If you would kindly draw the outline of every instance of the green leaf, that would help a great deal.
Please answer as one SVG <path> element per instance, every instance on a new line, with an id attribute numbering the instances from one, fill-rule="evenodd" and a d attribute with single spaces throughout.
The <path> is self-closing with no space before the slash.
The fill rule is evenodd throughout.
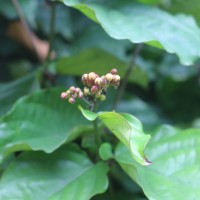
<path id="1" fill-rule="evenodd" d="M 144 150 L 150 138 L 150 135 L 145 135 L 143 131 L 141 122 L 130 114 L 122 113 L 110 112 L 106 112 L 94 113 L 88 110 L 84 110 L 83 108 L 79 107 L 81 111 L 86 118 L 91 121 L 95 120 L 98 117 L 107 128 L 124 144 L 128 147 L 131 153 L 131 155 L 136 161 L 142 165 L 149 165 L 150 163 L 147 159 L 144 154 Z"/>
<path id="2" fill-rule="evenodd" d="M 102 75 L 107 73 L 113 68 L 114 68 L 118 69 L 119 75 L 123 78 L 127 70 L 127 63 L 126 63 L 115 56 L 103 50 L 97 49 L 95 49 L 91 48 L 93 49 L 88 49 L 79 53 L 75 55 L 66 57 L 59 59 L 58 63 L 57 64 L 57 71 L 59 74 L 72 75 L 81 75 L 89 72 L 94 71 L 97 73 Z M 129 81 L 134 82 L 144 87 L 148 86 L 148 78 L 146 72 L 136 65 L 131 73 Z"/>
<path id="3" fill-rule="evenodd" d="M 109 143 L 104 143 L 100 146 L 99 150 L 99 154 L 101 158 L 101 159 L 106 160 L 108 160 L 112 158 L 113 157 L 112 148 L 111 144 Z"/>
<path id="4" fill-rule="evenodd" d="M 152 200 L 154 199 L 171 200 L 194 199 L 198 199 L 200 194 L 199 187 L 200 181 L 200 172 L 199 168 L 200 162 L 199 156 L 200 150 L 200 136 L 199 138 L 200 130 L 195 129 L 180 130 L 167 126 L 163 126 L 155 132 L 152 139 L 150 143 L 147 147 L 147 153 L 153 164 L 147 167 L 143 167 L 139 165 L 132 159 L 128 149 L 123 144 L 119 144 L 116 149 L 115 154 L 115 158 L 116 160 L 127 174 L 141 186 L 148 199 Z"/>
<path id="5" fill-rule="evenodd" d="M 112 37 L 116 39 L 127 39 L 134 43 L 150 42 L 163 47 L 167 52 L 172 53 L 176 53 L 180 59 L 183 64 L 189 65 L 193 63 L 200 55 L 200 31 L 193 18 L 188 16 L 182 15 L 173 16 L 166 12 L 159 9 L 155 7 L 137 3 L 130 0 L 129 1 L 113 0 L 106 2 L 102 2 L 97 0 L 93 1 L 77 0 L 62 0 L 62 2 L 68 6 L 71 6 L 81 11 L 87 16 L 93 20 L 99 23 L 106 32 Z"/>
<path id="6" fill-rule="evenodd" d="M 65 89 L 58 88 L 42 91 L 21 99 L 17 102 L 9 113 L 0 119 L 0 161 L 2 161 L 3 157 L 15 151 L 31 149 L 36 150 L 42 150 L 49 153 L 53 151 L 63 144 L 63 143 L 71 141 L 80 135 L 82 130 L 88 129 L 88 122 L 83 118 L 78 110 L 76 105 L 72 105 L 67 102 L 60 99 L 60 93 Z"/>
<path id="7" fill-rule="evenodd" d="M 6 83 L 0 84 L 0 104 L 1 106 L 0 111 L 0 115 L 4 114 L 12 107 L 13 103 L 21 97 L 22 96 L 31 93 L 36 90 L 39 89 L 39 83 L 35 75 L 37 74 L 31 74 L 16 80 L 9 83 Z"/>
<path id="8" fill-rule="evenodd" d="M 171 2 L 166 1 L 162 0 L 164 1 L 161 0 L 161 4 L 162 8 L 163 8 L 172 13 L 184 13 L 190 15 L 191 15 L 195 18 L 198 25 L 200 25 L 200 11 L 199 13 L 200 5 L 199 0 L 189 0 L 191 1 L 183 0 L 171 0 Z"/>
<path id="9" fill-rule="evenodd" d="M 66 199 L 75 200 L 87 200 L 99 193 L 105 192 L 108 186 L 108 180 L 106 174 L 108 170 L 107 165 L 102 162 L 100 162 L 94 165 L 78 147 L 74 145 L 68 145 L 66 148 L 65 146 L 49 155 L 41 152 L 28 152 L 24 153 L 17 158 L 17 160 L 11 163 L 3 175 L 0 182 L 0 199 L 8 200 L 15 199 L 39 200 L 43 199 L 48 200 L 62 200 Z"/>

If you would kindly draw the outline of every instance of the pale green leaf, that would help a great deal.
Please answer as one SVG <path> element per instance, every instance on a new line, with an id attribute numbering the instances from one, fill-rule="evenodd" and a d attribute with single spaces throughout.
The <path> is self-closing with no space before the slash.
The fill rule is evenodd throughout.
<path id="1" fill-rule="evenodd" d="M 97 113 L 97 114 L 88 110 L 83 110 L 85 109 L 81 108 L 81 111 L 85 117 L 89 120 L 93 121 L 94 120 L 95 120 L 97 116 L 107 128 L 124 144 L 129 148 L 131 155 L 136 161 L 142 165 L 149 165 L 150 163 L 147 159 L 144 153 L 144 150 L 147 144 L 150 139 L 150 135 L 146 135 L 143 131 L 141 122 L 130 114 L 123 113 L 109 112 L 103 112 Z"/>
<path id="2" fill-rule="evenodd" d="M 200 152 L 200 129 L 194 129 L 180 130 L 167 126 L 163 126 L 155 132 L 151 141 L 147 147 L 146 152 L 152 163 L 149 167 L 143 167 L 139 165 L 132 159 L 130 154 L 128 148 L 121 144 L 118 145 L 115 152 L 115 158 L 116 160 L 127 174 L 141 186 L 148 199 L 153 200 L 157 199 L 168 200 L 183 200 L 198 199 L 200 195 L 200 189 L 199 191 L 200 181 L 200 172 L 199 168 L 200 162 L 199 156 Z"/>

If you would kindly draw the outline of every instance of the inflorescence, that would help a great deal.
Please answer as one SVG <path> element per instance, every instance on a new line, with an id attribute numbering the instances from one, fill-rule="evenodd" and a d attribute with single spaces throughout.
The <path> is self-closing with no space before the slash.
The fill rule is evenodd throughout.
<path id="1" fill-rule="evenodd" d="M 64 99 L 68 99 L 69 103 L 75 103 L 75 99 L 78 98 L 84 98 L 84 97 L 90 102 L 91 102 L 95 103 L 99 101 L 103 101 L 107 98 L 106 97 L 107 88 L 111 86 L 115 88 L 116 90 L 120 84 L 120 77 L 121 76 L 117 75 L 117 71 L 116 69 L 112 69 L 111 72 L 106 74 L 107 75 L 100 76 L 94 72 L 90 72 L 89 74 L 84 74 L 82 77 L 82 82 L 84 85 L 85 86 L 83 91 L 79 88 L 74 88 L 76 87 L 72 86 L 65 92 L 62 92 L 61 94 L 61 98 Z"/>

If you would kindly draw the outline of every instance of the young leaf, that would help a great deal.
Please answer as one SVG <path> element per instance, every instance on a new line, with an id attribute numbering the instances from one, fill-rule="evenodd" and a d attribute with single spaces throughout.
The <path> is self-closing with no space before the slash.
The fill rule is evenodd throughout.
<path id="1" fill-rule="evenodd" d="M 60 94 L 63 88 L 55 88 L 57 89 L 52 89 L 38 92 L 26 97 L 21 99 L 17 102 L 9 113 L 0 119 L 0 161 L 2 161 L 3 157 L 15 151 L 31 149 L 36 150 L 42 150 L 49 153 L 53 151 L 63 144 L 63 143 L 71 141 L 80 135 L 82 130 L 88 129 L 88 122 L 81 116 L 76 106 L 72 105 L 67 102 L 60 99 Z M 79 123 L 77 125 L 77 118 Z"/>
<path id="2" fill-rule="evenodd" d="M 127 39 L 134 43 L 148 42 L 153 45 L 164 48 L 167 52 L 172 53 L 176 53 L 180 59 L 183 64 L 189 65 L 193 63 L 200 55 L 200 31 L 195 21 L 192 17 L 186 16 L 182 14 L 180 15 L 174 16 L 155 7 L 142 4 L 136 2 L 131 0 L 124 1 L 120 1 L 112 0 L 108 2 L 103 1 L 103 2 L 96 0 L 92 1 L 78 0 L 75 1 L 71 0 L 61 0 L 65 5 L 73 7 L 79 10 L 91 19 L 100 24 L 105 31 L 112 37 L 116 39 Z"/>
<path id="3" fill-rule="evenodd" d="M 155 132 L 152 139 L 150 143 L 147 147 L 147 153 L 153 164 L 145 168 L 139 165 L 132 159 L 128 148 L 121 144 L 118 145 L 115 151 L 115 158 L 116 160 L 127 174 L 141 186 L 148 199 L 152 200 L 155 199 L 169 200 L 194 199 L 198 199 L 200 194 L 199 187 L 200 181 L 200 173 L 199 169 L 200 161 L 199 157 L 200 147 L 200 130 L 194 129 L 182 130 L 178 130 L 172 127 L 167 126 L 163 126 Z"/>
<path id="4" fill-rule="evenodd" d="M 108 186 L 108 180 L 106 175 L 108 168 L 106 164 L 102 162 L 100 162 L 94 165 L 82 151 L 76 146 L 71 144 L 63 147 L 51 154 L 47 154 L 40 152 L 28 152 L 24 153 L 17 158 L 17 160 L 11 163 L 3 175 L 0 182 L 0 199 L 8 200 L 15 199 L 42 200 L 40 199 L 51 200 L 63 199 L 76 200 L 88 200 L 93 196 L 100 193 L 105 192 Z"/>
<path id="5" fill-rule="evenodd" d="M 129 114 L 123 113 L 109 112 L 105 112 L 95 113 L 88 110 L 84 110 L 83 108 L 79 106 L 80 109 L 83 114 L 88 120 L 92 121 L 96 119 L 98 117 L 107 128 L 124 144 L 128 147 L 130 152 L 132 156 L 136 161 L 142 165 L 149 165 L 150 163 L 147 159 L 144 154 L 144 150 L 150 138 L 150 135 L 146 135 L 143 131 L 142 126 L 139 120 Z"/>
<path id="6" fill-rule="evenodd" d="M 101 159 L 106 160 L 111 159 L 113 157 L 112 148 L 111 144 L 109 143 L 104 143 L 100 146 L 99 150 L 99 154 L 101 158 Z"/>

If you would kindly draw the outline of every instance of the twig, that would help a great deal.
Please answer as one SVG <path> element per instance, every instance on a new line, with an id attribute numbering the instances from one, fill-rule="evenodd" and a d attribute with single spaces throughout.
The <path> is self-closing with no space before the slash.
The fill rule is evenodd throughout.
<path id="1" fill-rule="evenodd" d="M 55 24 L 56 9 L 56 5 L 53 1 L 51 4 L 51 15 L 50 24 L 49 39 L 49 47 L 47 56 L 46 61 L 48 62 L 50 59 L 52 49 L 54 36 Z"/>
<path id="2" fill-rule="evenodd" d="M 89 107 L 91 111 L 93 111 L 95 104 L 90 102 L 84 97 L 82 99 Z"/>
<path id="3" fill-rule="evenodd" d="M 113 109 L 116 109 L 117 106 L 122 97 L 125 90 L 126 86 L 128 82 L 128 79 L 131 74 L 132 71 L 135 64 L 136 57 L 138 56 L 141 51 L 143 47 L 143 43 L 141 43 L 137 45 L 132 55 L 132 58 L 127 70 L 123 79 L 122 85 L 121 86 L 119 90 L 119 92 L 115 100 L 114 104 Z"/>
<path id="4" fill-rule="evenodd" d="M 12 3 L 15 8 L 16 11 L 22 24 L 22 26 L 23 26 L 29 41 L 33 49 L 33 50 L 39 59 L 40 59 L 40 56 L 39 58 L 38 53 L 36 49 L 35 45 L 33 41 L 32 34 L 26 22 L 22 11 L 20 6 L 18 2 L 18 0 L 12 0 Z"/>

